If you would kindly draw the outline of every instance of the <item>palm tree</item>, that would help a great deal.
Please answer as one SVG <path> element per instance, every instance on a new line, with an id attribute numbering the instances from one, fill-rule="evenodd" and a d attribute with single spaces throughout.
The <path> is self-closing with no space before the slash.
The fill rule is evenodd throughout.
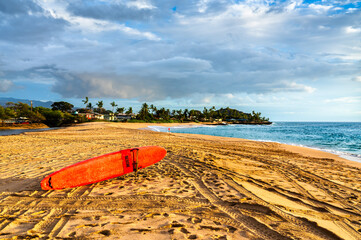
<path id="1" fill-rule="evenodd" d="M 133 112 L 133 111 L 132 107 L 128 107 L 130 108 L 126 111 L 126 114 L 132 114 Z"/>
<path id="2" fill-rule="evenodd" d="M 149 108 L 147 103 L 144 103 L 143 102 L 142 107 L 138 114 L 137 118 L 141 120 L 150 120 L 152 117 L 150 113 L 149 112 Z"/>
<path id="3" fill-rule="evenodd" d="M 156 114 L 157 109 L 152 103 L 149 108 L 150 108 L 151 111 L 152 109 L 152 114 L 153 116 L 155 112 Z"/>
<path id="4" fill-rule="evenodd" d="M 85 107 L 85 109 L 89 106 L 87 105 L 89 101 L 89 98 L 87 97 L 84 98 L 86 99 L 81 101 L 84 103 Z M 85 111 L 87 112 L 86 109 Z"/>
<path id="5" fill-rule="evenodd" d="M 183 117 L 181 108 L 180 110 L 176 110 L 177 118 L 182 121 L 183 119 L 182 120 Z"/>
<path id="6" fill-rule="evenodd" d="M 98 101 L 98 103 L 96 104 L 98 107 L 98 111 L 101 113 L 102 112 L 103 102 L 104 101 Z"/>
<path id="7" fill-rule="evenodd" d="M 117 108 L 117 112 L 119 113 L 123 113 L 125 108 L 123 107 L 119 108 Z"/>
<path id="8" fill-rule="evenodd" d="M 114 114 L 114 108 L 118 106 L 114 101 L 109 104 L 113 107 L 112 113 L 113 112 Z"/>
<path id="9" fill-rule="evenodd" d="M 89 102 L 86 107 L 90 109 L 90 112 L 92 112 L 92 110 L 93 106 L 91 102 Z"/>
<path id="10" fill-rule="evenodd" d="M 185 119 L 188 120 L 189 112 L 188 108 L 187 110 L 186 108 L 183 113 Z"/>
<path id="11" fill-rule="evenodd" d="M 87 104 L 89 100 L 88 97 L 86 97 L 84 98 L 86 99 L 81 101 L 84 103 L 85 106 Z"/>

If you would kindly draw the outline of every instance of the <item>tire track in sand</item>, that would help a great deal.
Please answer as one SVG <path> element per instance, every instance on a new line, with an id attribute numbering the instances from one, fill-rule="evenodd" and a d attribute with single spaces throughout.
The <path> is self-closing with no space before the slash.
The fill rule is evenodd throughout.
<path id="1" fill-rule="evenodd" d="M 180 170 L 187 175 L 192 177 L 188 179 L 195 187 L 198 191 L 216 207 L 238 222 L 242 227 L 250 231 L 260 237 L 264 239 L 275 240 L 279 239 L 280 240 L 291 239 L 288 237 L 280 234 L 264 225 L 253 218 L 242 214 L 231 207 L 220 199 L 209 189 L 206 186 L 202 180 L 197 178 L 193 173 L 179 163 L 169 162 Z"/>
<path id="2" fill-rule="evenodd" d="M 266 207 L 288 221 L 294 225 L 296 225 L 302 229 L 307 231 L 313 234 L 316 238 L 327 239 L 342 239 L 326 229 L 320 227 L 315 223 L 311 222 L 306 219 L 297 217 L 283 211 L 279 208 L 267 202 L 250 192 L 242 186 L 234 181 L 230 176 L 226 176 L 218 170 L 212 166 L 211 171 L 221 176 L 222 176 L 222 180 L 235 190 L 251 198 L 261 205 Z M 191 164 L 192 159 L 182 156 L 176 155 L 177 159 L 181 160 L 182 164 Z M 175 163 L 171 163 L 178 167 L 184 172 L 189 175 L 196 176 L 186 168 L 182 166 L 179 162 Z M 208 163 L 197 162 L 197 165 L 203 165 L 203 169 L 209 169 Z M 216 201 L 216 196 L 208 193 L 204 193 L 213 200 L 213 202 L 210 200 L 212 203 Z M 202 189 L 207 188 L 203 183 L 198 181 L 194 184 L 196 184 Z M 352 229 L 351 234 L 353 231 L 353 236 L 357 236 L 359 233 L 354 233 L 355 229 Z M 242 176 L 240 180 L 244 181 L 244 176 Z M 236 178 L 238 178 L 233 174 L 229 174 Z M 346 231 L 347 231 L 347 228 L 342 228 Z M 229 215 L 234 218 L 232 214 Z"/>

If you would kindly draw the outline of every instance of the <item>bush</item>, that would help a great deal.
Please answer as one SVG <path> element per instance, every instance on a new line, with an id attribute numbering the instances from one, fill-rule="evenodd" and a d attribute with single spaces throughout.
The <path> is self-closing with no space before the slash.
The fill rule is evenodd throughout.
<path id="1" fill-rule="evenodd" d="M 62 124 L 69 125 L 69 124 L 73 124 L 75 122 L 76 118 L 77 117 L 68 113 L 63 113 L 63 119 Z"/>
<path id="2" fill-rule="evenodd" d="M 44 122 L 44 123 L 50 127 L 58 127 L 63 123 L 64 115 L 61 111 L 55 110 L 57 111 L 53 111 L 49 109 L 49 110 L 43 112 L 43 114 L 46 119 Z"/>
<path id="3" fill-rule="evenodd" d="M 37 112 L 29 112 L 27 115 L 28 119 L 29 117 L 30 122 L 34 123 L 38 123 L 46 121 L 45 120 L 45 118 L 41 113 Z"/>

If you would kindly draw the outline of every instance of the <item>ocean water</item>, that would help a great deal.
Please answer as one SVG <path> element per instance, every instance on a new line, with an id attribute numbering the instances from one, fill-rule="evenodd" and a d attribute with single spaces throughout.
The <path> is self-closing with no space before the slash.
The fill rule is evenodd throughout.
<path id="1" fill-rule="evenodd" d="M 4 130 L 0 130 L 0 136 L 16 135 L 26 132 L 37 132 L 50 130 L 57 129 L 55 128 L 43 128 L 41 129 L 18 129 Z"/>
<path id="2" fill-rule="evenodd" d="M 217 136 L 241 138 L 262 141 L 268 141 L 308 147 L 333 153 L 350 160 L 361 162 L 361 122 L 276 122 L 271 125 L 228 125 L 224 126 L 220 125 L 215 126 L 207 125 L 196 127 L 187 126 L 183 127 L 173 127 L 169 130 L 172 132 L 210 135 Z M 169 128 L 161 127 L 156 127 L 152 126 L 152 130 L 166 132 Z"/>

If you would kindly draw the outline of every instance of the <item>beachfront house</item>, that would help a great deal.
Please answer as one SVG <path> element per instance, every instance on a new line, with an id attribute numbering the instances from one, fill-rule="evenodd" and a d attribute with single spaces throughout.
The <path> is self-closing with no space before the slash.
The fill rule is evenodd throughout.
<path id="1" fill-rule="evenodd" d="M 94 118 L 94 114 L 90 113 L 78 113 L 79 116 L 85 116 L 85 118 L 89 120 Z"/>
<path id="2" fill-rule="evenodd" d="M 94 113 L 93 115 L 93 119 L 102 120 L 104 120 L 104 115 L 99 113 Z"/>
<path id="3" fill-rule="evenodd" d="M 104 116 L 104 120 L 111 121 L 115 121 L 116 117 L 115 117 L 114 113 L 108 113 L 110 114 L 105 114 Z"/>
<path id="4" fill-rule="evenodd" d="M 135 114 L 131 113 L 133 114 L 118 113 L 117 115 L 116 113 L 116 117 L 115 115 L 117 121 L 124 121 L 129 120 L 135 117 Z"/>

